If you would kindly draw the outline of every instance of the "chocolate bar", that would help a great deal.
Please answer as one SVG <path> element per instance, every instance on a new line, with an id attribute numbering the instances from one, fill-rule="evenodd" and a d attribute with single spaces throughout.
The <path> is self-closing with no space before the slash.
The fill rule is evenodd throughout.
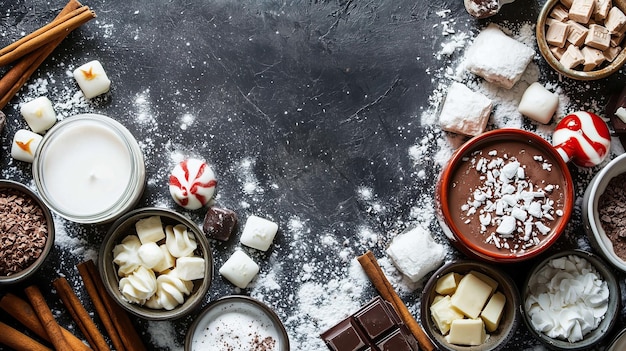
<path id="1" fill-rule="evenodd" d="M 364 306 L 358 311 L 320 335 L 330 350 L 337 351 L 414 351 L 419 350 L 417 341 L 404 324 L 392 305 L 378 296 Z"/>

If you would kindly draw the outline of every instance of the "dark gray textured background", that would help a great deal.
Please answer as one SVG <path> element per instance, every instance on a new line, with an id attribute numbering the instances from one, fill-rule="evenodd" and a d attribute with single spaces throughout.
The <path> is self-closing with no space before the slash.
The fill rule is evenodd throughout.
<path id="1" fill-rule="evenodd" d="M 218 176 L 218 204 L 235 210 L 242 221 L 251 213 L 274 219 L 281 229 L 273 247 L 268 254 L 254 254 L 264 272 L 278 259 L 286 269 L 275 272 L 284 289 L 265 300 L 286 321 L 295 307 L 292 300 L 284 298 L 297 292 L 303 262 L 328 262 L 328 267 L 314 275 L 318 279 L 330 279 L 342 273 L 336 251 L 317 246 L 315 236 L 330 232 L 340 245 L 352 246 L 359 227 L 366 225 L 378 233 L 395 233 L 411 226 L 410 208 L 417 206 L 418 195 L 432 193 L 439 168 L 435 163 L 419 178 L 406 151 L 434 129 L 420 126 L 420 113 L 428 107 L 428 97 L 436 86 L 432 72 L 450 63 L 433 57 L 442 43 L 440 10 L 451 10 L 446 19 L 456 21 L 456 26 L 477 33 L 486 23 L 534 22 L 543 1 L 519 0 L 503 7 L 501 13 L 488 20 L 475 20 L 466 13 L 461 1 L 382 1 L 227 1 L 223 0 L 149 1 L 96 0 L 83 2 L 94 9 L 99 17 L 70 35 L 33 77 L 47 79 L 50 100 L 63 98 L 72 82 L 65 71 L 95 58 L 101 62 L 113 83 L 110 93 L 70 112 L 97 112 L 119 119 L 145 147 L 149 182 L 139 207 L 161 205 L 176 208 L 167 192 L 167 177 L 173 164 L 168 154 L 181 150 L 189 156 L 200 156 L 211 162 Z M 0 47 L 49 22 L 64 5 L 64 0 L 10 1 L 0 1 Z M 30 166 L 10 159 L 10 145 L 14 131 L 26 127 L 17 110 L 18 103 L 34 94 L 27 88 L 5 108 L 9 126 L 1 133 L 0 176 L 33 185 Z M 602 100 L 624 84 L 623 71 L 607 79 L 589 83 L 563 82 L 564 91 L 574 98 L 572 105 L 584 106 L 589 98 Z M 33 280 L 50 293 L 49 280 L 61 274 L 80 285 L 74 266 L 82 257 L 56 249 L 47 265 Z M 96 250 L 108 226 L 84 226 L 57 219 L 69 236 L 82 238 L 89 249 Z M 311 238 L 301 250 L 295 250 L 285 229 L 293 215 L 305 221 Z M 263 192 L 244 193 L 235 161 L 252 158 L 251 171 Z M 571 230 L 556 247 L 571 247 L 586 243 L 576 209 Z M 382 203 L 386 204 L 386 212 L 374 213 L 355 191 L 360 184 L 371 188 Z M 238 292 L 217 274 L 205 302 Z M 154 123 L 138 121 L 137 94 L 146 94 Z M 519 350 L 535 346 L 522 325 L 507 350 Z M 214 243 L 217 268 L 237 245 L 237 236 L 227 244 Z M 572 168 L 572 173 L 578 181 L 577 195 L 581 195 L 592 171 Z M 179 344 L 194 315 L 174 322 Z M 542 80 L 559 80 L 537 54 Z M 420 290 L 403 296 L 408 305 L 416 312 Z M 529 264 L 506 268 L 519 282 Z M 185 113 L 196 117 L 192 126 L 181 130 L 180 119 Z M 203 211 L 196 211 L 187 214 L 201 224 Z M 372 247 L 378 257 L 383 256 L 384 242 Z M 360 254 L 367 248 L 356 245 L 353 253 Z M 147 328 L 146 321 L 136 320 L 139 329 Z M 53 294 L 50 303 L 62 311 Z M 72 325 L 64 313 L 59 320 Z M 441 235 L 439 228 L 433 223 L 433 233 Z"/>

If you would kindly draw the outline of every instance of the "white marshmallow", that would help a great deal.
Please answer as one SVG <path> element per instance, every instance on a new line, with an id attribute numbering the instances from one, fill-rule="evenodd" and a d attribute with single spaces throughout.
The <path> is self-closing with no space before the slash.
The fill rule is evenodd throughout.
<path id="1" fill-rule="evenodd" d="M 52 127 L 57 122 L 56 114 L 50 100 L 46 96 L 41 96 L 23 104 L 21 106 L 20 112 L 23 117 L 32 131 L 36 133 L 43 133 Z"/>
<path id="2" fill-rule="evenodd" d="M 205 263 L 204 258 L 195 256 L 191 257 L 181 257 L 176 260 L 176 271 L 180 279 L 189 281 L 203 278 L 205 271 Z"/>
<path id="3" fill-rule="evenodd" d="M 263 251 L 267 251 L 273 240 L 278 230 L 278 225 L 272 221 L 253 215 L 251 215 L 247 220 L 242 233 L 240 241 L 244 245 Z"/>
<path id="4" fill-rule="evenodd" d="M 25 129 L 20 129 L 15 133 L 12 144 L 11 152 L 11 156 L 15 159 L 26 162 L 33 162 L 35 153 L 43 137 L 40 135 Z"/>
<path id="5" fill-rule="evenodd" d="M 239 288 L 246 288 L 248 284 L 252 281 L 259 271 L 259 267 L 246 253 L 241 250 L 236 250 L 231 256 L 223 265 L 219 270 L 219 273 Z"/>
<path id="6" fill-rule="evenodd" d="M 160 216 L 153 216 L 145 218 L 139 220 L 135 223 L 135 227 L 137 234 L 139 238 L 143 244 L 151 242 L 157 242 L 165 237 L 165 233 L 163 227 Z"/>
<path id="7" fill-rule="evenodd" d="M 439 121 L 442 129 L 446 131 L 472 136 L 476 136 L 484 132 L 490 115 L 492 110 L 492 101 L 482 94 L 473 91 L 463 84 L 454 81 L 449 88 L 442 108 L 439 117 Z"/>
<path id="8" fill-rule="evenodd" d="M 538 82 L 534 82 L 526 89 L 518 106 L 518 111 L 529 118 L 541 123 L 545 124 L 549 123 L 557 108 L 558 104 L 558 96 L 555 94 L 549 91 Z"/>
<path id="9" fill-rule="evenodd" d="M 442 245 L 434 241 L 427 228 L 418 227 L 394 237 L 386 251 L 397 268 L 412 281 L 416 282 L 423 278 L 427 273 L 433 270 L 442 264 L 445 257 L 445 250 Z"/>
<path id="10" fill-rule="evenodd" d="M 139 248 L 137 252 L 140 258 L 143 265 L 147 268 L 152 269 L 160 263 L 165 260 L 164 254 L 160 247 L 154 242 L 150 242 L 148 243 L 142 244 Z"/>
<path id="11" fill-rule="evenodd" d="M 109 91 L 111 83 L 103 67 L 99 61 L 94 60 L 79 67 L 73 71 L 73 75 L 83 93 L 86 99 L 90 99 L 94 97 L 105 93 Z"/>

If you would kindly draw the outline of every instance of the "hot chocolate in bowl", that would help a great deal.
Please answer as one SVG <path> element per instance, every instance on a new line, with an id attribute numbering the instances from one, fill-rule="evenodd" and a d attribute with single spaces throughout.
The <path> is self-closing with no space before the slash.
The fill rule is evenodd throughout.
<path id="1" fill-rule="evenodd" d="M 557 150 L 544 139 L 533 133 L 517 129 L 499 129 L 482 134 L 469 140 L 456 151 L 440 175 L 435 194 L 438 219 L 444 232 L 454 246 L 470 257 L 492 262 L 507 263 L 519 262 L 539 255 L 555 242 L 565 229 L 570 218 L 574 202 L 573 182 L 567 165 Z"/>

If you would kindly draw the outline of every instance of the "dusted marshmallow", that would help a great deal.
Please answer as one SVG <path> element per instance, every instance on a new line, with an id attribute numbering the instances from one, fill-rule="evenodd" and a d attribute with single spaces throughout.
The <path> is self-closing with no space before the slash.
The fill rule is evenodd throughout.
<path id="1" fill-rule="evenodd" d="M 11 155 L 14 159 L 26 162 L 33 162 L 35 153 L 42 139 L 43 139 L 41 135 L 35 133 L 25 129 L 19 129 L 15 134 L 13 139 L 11 151 Z"/>
<path id="2" fill-rule="evenodd" d="M 46 96 L 41 96 L 23 104 L 21 106 L 20 112 L 23 117 L 32 131 L 36 133 L 43 133 L 52 127 L 57 122 L 56 114 L 50 100 Z"/>
<path id="3" fill-rule="evenodd" d="M 404 233 L 400 234 L 393 239 L 386 252 L 392 260 L 395 266 L 406 276 L 412 281 L 416 282 L 423 278 L 426 274 L 440 266 L 443 262 L 445 257 L 445 250 L 442 245 L 434 241 L 429 231 L 425 228 L 418 227 Z"/>
<path id="4" fill-rule="evenodd" d="M 135 227 L 137 234 L 139 238 L 142 243 L 157 242 L 165 237 L 165 233 L 163 227 L 160 216 L 153 216 L 141 219 L 136 222 Z"/>
<path id="5" fill-rule="evenodd" d="M 518 111 L 524 115 L 538 122 L 545 124 L 549 123 L 557 108 L 558 104 L 558 96 L 555 94 L 549 91 L 538 82 L 533 82 L 526 90 L 523 95 L 518 107 Z"/>
<path id="6" fill-rule="evenodd" d="M 111 83 L 103 67 L 99 61 L 94 60 L 79 67 L 73 71 L 73 75 L 84 95 L 87 100 L 105 93 L 109 91 Z"/>
<path id="7" fill-rule="evenodd" d="M 246 288 L 249 284 L 259 272 L 259 266 L 244 252 L 240 250 L 236 250 L 231 256 L 223 265 L 219 270 L 219 273 L 236 286 L 240 288 Z"/>
<path id="8" fill-rule="evenodd" d="M 205 269 L 205 260 L 201 257 L 194 256 L 192 257 L 181 257 L 176 260 L 176 271 L 180 279 L 189 281 L 197 279 L 201 279 L 204 277 Z"/>
<path id="9" fill-rule="evenodd" d="M 490 82 L 502 87 L 509 89 L 519 80 L 535 54 L 533 49 L 514 39 L 502 32 L 498 26 L 494 24 L 490 24 L 478 34 L 470 48 L 468 49 L 466 57 L 466 67 L 470 72 L 479 76 Z"/>
<path id="10" fill-rule="evenodd" d="M 447 131 L 472 136 L 480 135 L 485 129 L 492 110 L 492 101 L 478 92 L 474 92 L 463 84 L 457 82 L 453 82 L 449 89 L 439 116 L 439 121 L 442 129 Z"/>
<path id="11" fill-rule="evenodd" d="M 263 251 L 267 251 L 271 244 L 278 230 L 278 225 L 271 221 L 257 216 L 251 215 L 247 220 L 240 239 L 241 243 L 247 246 Z"/>

